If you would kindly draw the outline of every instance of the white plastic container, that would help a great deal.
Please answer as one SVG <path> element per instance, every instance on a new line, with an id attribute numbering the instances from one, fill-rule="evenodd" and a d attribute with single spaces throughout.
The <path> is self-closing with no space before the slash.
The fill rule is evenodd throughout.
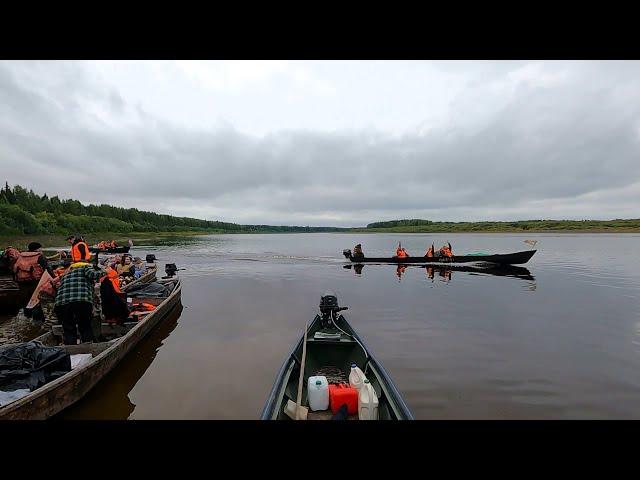
<path id="1" fill-rule="evenodd" d="M 359 390 L 362 386 L 366 377 L 362 370 L 353 362 L 351 366 L 351 371 L 349 375 L 349 380 L 350 386 Z"/>
<path id="2" fill-rule="evenodd" d="M 312 411 L 327 410 L 329 407 L 329 395 L 328 382 L 326 376 L 311 376 L 308 380 L 307 391 L 308 393 L 309 407 Z"/>
<path id="3" fill-rule="evenodd" d="M 378 410 L 379 404 L 377 396 L 373 387 L 366 378 L 363 384 L 359 391 L 358 402 L 358 412 L 360 420 L 378 420 Z"/>

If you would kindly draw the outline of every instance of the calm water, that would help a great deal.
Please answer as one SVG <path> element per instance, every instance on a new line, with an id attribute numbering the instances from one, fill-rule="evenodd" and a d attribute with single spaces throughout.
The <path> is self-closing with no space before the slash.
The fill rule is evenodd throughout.
<path id="1" fill-rule="evenodd" d="M 305 325 L 315 315 L 322 292 L 333 289 L 342 305 L 350 306 L 345 315 L 390 374 L 417 419 L 507 419 L 640 418 L 640 267 L 637 253 L 639 235 L 469 234 L 447 235 L 411 234 L 346 235 L 342 234 L 297 234 L 293 235 L 227 235 L 168 240 L 160 244 L 134 247 L 133 254 L 156 253 L 162 267 L 170 261 L 188 269 L 180 273 L 183 280 L 182 312 L 178 311 L 149 337 L 82 401 L 63 414 L 62 418 L 205 419 L 257 419 L 280 366 Z M 399 273 L 394 265 L 366 265 L 360 272 L 345 268 L 341 250 L 362 242 L 366 255 L 391 256 L 399 239 L 411 254 L 423 255 L 427 245 L 451 241 L 455 252 L 506 252 L 530 249 L 524 239 L 536 239 L 538 252 L 525 267 L 511 276 L 410 267 Z M 0 319 L 0 336 L 32 335 L 28 320 Z"/>

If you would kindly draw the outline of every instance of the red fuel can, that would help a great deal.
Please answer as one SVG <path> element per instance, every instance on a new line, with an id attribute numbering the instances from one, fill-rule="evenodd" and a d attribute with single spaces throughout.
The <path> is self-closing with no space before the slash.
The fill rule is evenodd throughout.
<path id="1" fill-rule="evenodd" d="M 329 395 L 330 407 L 333 414 L 337 412 L 343 404 L 347 404 L 348 414 L 350 415 L 354 415 L 358 413 L 358 391 L 354 388 L 347 384 L 329 384 Z"/>

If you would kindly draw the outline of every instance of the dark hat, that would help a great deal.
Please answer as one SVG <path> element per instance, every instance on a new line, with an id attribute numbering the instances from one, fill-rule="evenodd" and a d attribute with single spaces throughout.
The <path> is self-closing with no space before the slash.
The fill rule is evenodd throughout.
<path id="1" fill-rule="evenodd" d="M 37 250 L 43 246 L 38 242 L 30 242 L 28 246 L 28 250 L 31 252 L 33 252 Z"/>
<path id="2" fill-rule="evenodd" d="M 77 237 L 74 235 L 70 235 L 65 239 L 67 240 L 71 240 Z"/>
<path id="3" fill-rule="evenodd" d="M 357 244 L 356 247 L 360 247 L 361 249 L 361 244 Z"/>

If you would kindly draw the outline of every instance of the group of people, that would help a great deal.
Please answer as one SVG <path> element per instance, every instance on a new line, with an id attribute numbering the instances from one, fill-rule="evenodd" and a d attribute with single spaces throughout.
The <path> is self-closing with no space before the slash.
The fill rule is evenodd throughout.
<path id="1" fill-rule="evenodd" d="M 102 241 L 97 244 L 97 247 L 101 250 L 113 249 L 118 247 L 117 243 L 113 240 L 109 240 L 111 241 Z"/>
<path id="2" fill-rule="evenodd" d="M 79 336 L 82 343 L 94 341 L 92 324 L 96 303 L 108 323 L 123 323 L 129 315 L 125 294 L 122 292 L 123 278 L 126 283 L 140 277 L 146 271 L 146 267 L 140 258 L 133 260 L 130 255 L 118 256 L 107 261 L 102 271 L 97 261 L 90 264 L 91 256 L 88 245 L 80 235 L 71 235 L 67 239 L 71 246 L 70 253 L 63 261 L 60 267 L 52 270 L 39 242 L 30 242 L 27 252 L 21 252 L 11 246 L 5 251 L 15 279 L 31 298 L 35 291 L 39 306 L 33 309 L 34 318 L 62 324 L 63 330 L 63 339 L 65 344 L 76 344 Z M 98 288 L 100 293 L 99 298 L 95 295 Z M 24 308 L 28 316 L 30 309 Z M 44 275 L 48 276 L 41 282 Z"/>
<path id="3" fill-rule="evenodd" d="M 448 241 L 447 244 L 443 246 L 436 252 L 433 244 L 428 248 L 426 252 L 425 257 L 453 257 L 452 249 L 451 245 Z M 403 246 L 402 246 L 400 241 L 395 253 L 394 257 L 401 258 L 405 258 L 410 256 Z M 357 244 L 354 248 L 352 257 L 364 257 L 364 255 L 361 244 Z"/>

